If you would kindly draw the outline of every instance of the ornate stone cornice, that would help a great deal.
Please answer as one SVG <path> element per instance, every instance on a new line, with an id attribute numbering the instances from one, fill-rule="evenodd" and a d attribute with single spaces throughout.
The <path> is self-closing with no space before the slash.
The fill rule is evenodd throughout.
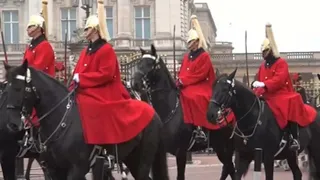
<path id="1" fill-rule="evenodd" d="M 105 0 L 105 5 L 108 6 L 113 6 L 117 4 L 117 0 Z"/>
<path id="2" fill-rule="evenodd" d="M 54 0 L 52 1 L 58 4 L 61 4 L 66 2 L 63 0 Z"/>
<path id="3" fill-rule="evenodd" d="M 7 0 L 0 0 L 0 7 L 4 7 L 7 3 Z"/>
<path id="4" fill-rule="evenodd" d="M 155 0 L 130 0 L 133 5 L 150 5 L 154 4 Z"/>
<path id="5" fill-rule="evenodd" d="M 13 1 L 14 5 L 19 6 L 26 1 L 24 0 L 15 0 Z"/>

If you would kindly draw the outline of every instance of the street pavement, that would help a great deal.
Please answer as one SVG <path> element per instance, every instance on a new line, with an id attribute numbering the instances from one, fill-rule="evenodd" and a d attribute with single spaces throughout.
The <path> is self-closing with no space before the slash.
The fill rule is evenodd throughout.
<path id="1" fill-rule="evenodd" d="M 205 179 L 218 180 L 220 175 L 222 166 L 216 156 L 212 155 L 193 155 L 193 164 L 188 164 L 186 170 L 186 180 L 194 180 Z M 288 180 L 292 179 L 292 175 L 291 171 L 285 171 L 280 168 L 275 169 L 274 179 L 284 179 Z M 42 172 L 38 164 L 35 161 L 31 173 L 31 180 L 44 180 Z M 176 179 L 176 172 L 177 170 L 175 162 L 175 158 L 171 156 L 168 157 L 168 162 L 170 177 L 172 180 Z M 253 180 L 253 165 L 251 165 L 250 171 L 244 179 L 247 180 Z M 303 172 L 303 180 L 307 180 L 308 178 L 307 174 L 306 169 L 301 168 Z M 122 178 L 115 170 L 113 173 L 116 179 L 119 180 Z M 264 179 L 264 172 L 262 172 L 261 180 Z M 91 179 L 91 174 L 88 174 L 88 179 Z M 128 180 L 134 180 L 130 175 Z M 25 166 L 27 161 L 25 159 Z M 231 180 L 230 178 L 227 180 Z M 2 178 L 2 172 L 1 175 Z"/>

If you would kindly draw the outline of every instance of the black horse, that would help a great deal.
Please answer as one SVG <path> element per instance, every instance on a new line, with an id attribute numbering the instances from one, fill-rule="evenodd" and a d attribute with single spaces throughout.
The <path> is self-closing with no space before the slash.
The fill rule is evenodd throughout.
<path id="1" fill-rule="evenodd" d="M 176 156 L 177 170 L 177 180 L 185 180 L 186 154 L 190 146 L 190 142 L 194 131 L 194 126 L 189 124 L 185 124 L 183 118 L 183 112 L 181 107 L 177 89 L 176 88 L 175 83 L 164 62 L 161 57 L 157 55 L 155 47 L 151 44 L 151 51 L 149 54 L 141 48 L 142 57 L 139 62 L 137 71 L 134 75 L 133 84 L 133 88 L 139 92 L 143 93 L 147 91 L 149 95 L 149 100 L 163 121 L 164 125 L 165 145 L 166 151 Z M 225 127 L 218 130 L 206 130 L 209 134 L 208 138 L 210 145 L 216 153 L 219 159 L 223 164 L 223 170 L 220 179 L 223 180 L 225 179 L 230 175 L 232 179 L 235 172 L 232 160 L 234 149 L 233 144 L 233 140 L 229 138 L 232 132 L 232 128 L 228 127 Z M 199 150 L 207 147 L 202 147 Z"/>
<path id="2" fill-rule="evenodd" d="M 297 164 L 297 156 L 296 152 L 290 151 L 286 142 L 288 139 L 288 134 L 280 129 L 270 109 L 266 103 L 255 95 L 253 91 L 240 82 L 234 79 L 235 78 L 236 70 L 229 75 L 224 74 L 219 77 L 213 86 L 213 94 L 207 113 L 207 117 L 209 121 L 215 124 L 220 122 L 215 119 L 219 119 L 225 108 L 231 108 L 235 114 L 237 122 L 234 132 L 235 133 L 236 151 L 239 152 L 239 163 L 236 163 L 236 179 L 240 180 L 243 175 L 247 172 L 250 162 L 254 159 L 254 150 L 257 148 L 261 148 L 263 152 L 262 157 L 265 169 L 266 180 L 273 180 L 274 163 L 274 159 L 287 159 L 289 165 L 293 173 L 294 180 L 302 180 L 302 174 Z M 300 128 L 300 138 L 301 146 L 300 153 L 303 149 L 307 149 L 310 159 L 313 163 L 315 171 L 311 176 L 318 180 L 320 177 L 320 146 L 317 138 L 320 138 L 320 117 L 318 113 L 315 121 L 306 128 Z"/>
<path id="3" fill-rule="evenodd" d="M 0 118 L 1 116 L 0 125 L 0 150 L 1 168 L 2 166 L 4 180 L 15 180 L 16 178 L 16 157 L 19 151 L 19 147 L 18 138 L 20 137 L 20 133 L 18 135 L 10 133 L 6 127 L 6 124 L 9 122 L 7 113 L 6 109 L 8 93 L 6 92 L 7 82 L 1 82 L 0 85 Z M 31 154 L 28 154 L 29 158 L 30 156 L 29 162 L 33 162 L 35 158 L 39 163 L 38 157 L 34 154 L 33 153 L 31 158 Z M 27 172 L 25 176 L 27 180 L 31 177 L 29 175 L 30 169 L 27 168 Z M 45 173 L 45 178 L 47 179 L 48 177 Z"/>
<path id="4" fill-rule="evenodd" d="M 6 86 L 7 82 L 1 82 L 0 85 L 0 118 L 1 116 L 0 125 L 0 152 L 1 166 L 3 171 L 3 175 L 5 180 L 14 180 L 16 179 L 15 168 L 16 156 L 18 152 L 19 148 L 16 138 L 16 137 L 9 133 L 9 131 L 4 127 L 6 127 L 6 123 L 8 123 L 8 117 L 6 113 L 6 108 L 7 94 L 5 91 Z"/>
<path id="5" fill-rule="evenodd" d="M 139 135 L 127 142 L 116 145 L 104 145 L 98 146 L 85 144 L 80 117 L 74 98 L 74 90 L 70 91 L 56 80 L 42 72 L 28 66 L 28 62 L 26 61 L 21 65 L 13 68 L 5 63 L 6 75 L 8 82 L 8 103 L 7 107 L 9 118 L 8 129 L 13 132 L 18 132 L 22 131 L 26 121 L 30 123 L 30 116 L 33 107 L 36 109 L 40 125 L 38 131 L 36 140 L 51 177 L 54 180 L 80 180 L 84 179 L 96 157 L 95 155 L 99 155 L 102 149 L 107 149 L 107 153 L 112 153 L 119 160 L 124 162 L 127 166 L 135 179 L 142 180 L 149 179 L 149 173 L 152 165 L 153 176 L 155 180 L 164 180 L 168 179 L 168 172 L 166 155 L 161 137 L 162 123 L 156 113 L 152 120 Z M 93 173 L 94 176 L 98 174 Z"/>

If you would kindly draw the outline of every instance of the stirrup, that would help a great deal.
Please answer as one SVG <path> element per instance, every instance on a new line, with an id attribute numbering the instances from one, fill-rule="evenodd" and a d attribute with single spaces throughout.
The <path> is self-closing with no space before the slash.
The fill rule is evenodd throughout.
<path id="1" fill-rule="evenodd" d="M 193 131 L 195 139 L 203 139 L 205 142 L 207 140 L 207 136 L 202 129 L 198 127 L 197 129 Z"/>
<path id="2" fill-rule="evenodd" d="M 293 139 L 291 140 L 292 142 L 290 144 L 290 148 L 289 146 L 290 150 L 292 150 L 296 151 L 300 150 L 300 144 L 297 139 Z"/>

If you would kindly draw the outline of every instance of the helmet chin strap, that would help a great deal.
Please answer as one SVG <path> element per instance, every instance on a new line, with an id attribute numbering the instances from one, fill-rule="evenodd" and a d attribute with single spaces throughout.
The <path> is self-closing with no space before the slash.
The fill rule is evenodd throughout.
<path id="1" fill-rule="evenodd" d="M 92 36 L 94 32 L 93 33 L 93 28 L 92 28 L 90 29 L 89 29 L 87 34 L 86 35 L 86 39 L 90 41 L 92 41 Z"/>
<path id="2" fill-rule="evenodd" d="M 35 34 L 38 28 L 40 28 L 38 25 L 37 28 L 33 29 L 30 33 L 30 36 L 33 38 L 35 38 L 35 35 L 37 34 Z"/>
<path id="3" fill-rule="evenodd" d="M 198 40 L 194 40 L 188 45 L 188 49 L 192 51 L 196 49 L 198 48 L 194 48 L 195 45 Z"/>
<path id="4" fill-rule="evenodd" d="M 270 48 L 264 53 L 263 54 L 263 58 L 266 59 L 267 59 L 273 56 L 271 48 Z"/>

